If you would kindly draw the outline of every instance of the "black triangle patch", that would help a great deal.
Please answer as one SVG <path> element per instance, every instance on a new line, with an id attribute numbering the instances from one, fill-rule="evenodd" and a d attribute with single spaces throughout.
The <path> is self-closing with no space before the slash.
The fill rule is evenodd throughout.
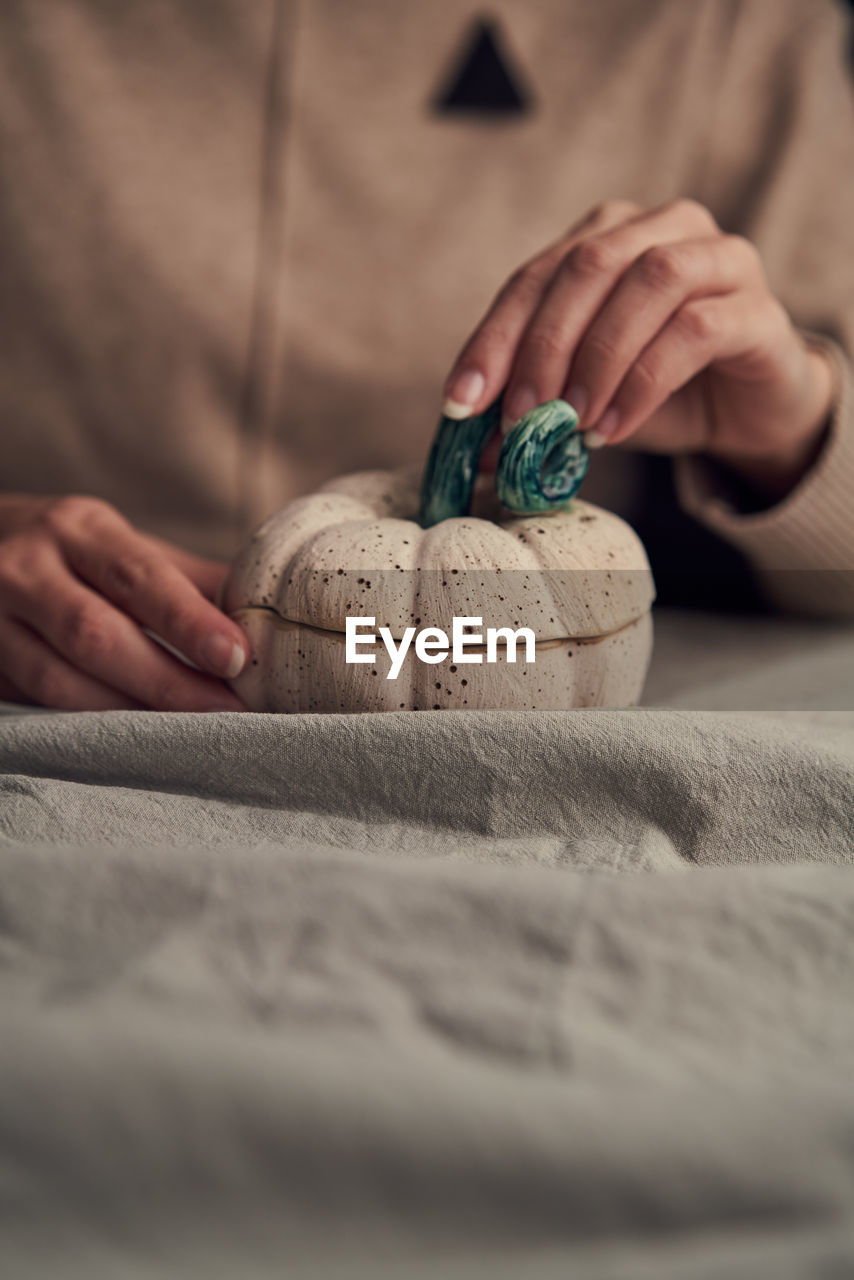
<path id="1" fill-rule="evenodd" d="M 513 66 L 496 23 L 488 19 L 479 19 L 473 24 L 449 73 L 444 79 L 431 104 L 434 111 L 441 114 L 509 115 L 526 113 L 531 107 L 531 96 L 520 73 Z"/>

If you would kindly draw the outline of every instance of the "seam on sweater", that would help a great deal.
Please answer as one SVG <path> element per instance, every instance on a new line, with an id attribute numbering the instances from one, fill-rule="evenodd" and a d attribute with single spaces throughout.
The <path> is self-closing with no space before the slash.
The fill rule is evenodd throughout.
<path id="1" fill-rule="evenodd" d="M 264 90 L 260 144 L 260 170 L 255 268 L 245 362 L 237 412 L 240 443 L 235 511 L 235 538 L 244 538 L 254 510 L 253 494 L 265 433 L 269 428 L 269 405 L 273 352 L 273 317 L 275 305 L 275 290 L 282 257 L 281 231 L 286 193 L 282 158 L 290 114 L 289 87 L 294 59 L 294 35 L 297 25 L 297 0 L 273 0 L 270 40 Z"/>

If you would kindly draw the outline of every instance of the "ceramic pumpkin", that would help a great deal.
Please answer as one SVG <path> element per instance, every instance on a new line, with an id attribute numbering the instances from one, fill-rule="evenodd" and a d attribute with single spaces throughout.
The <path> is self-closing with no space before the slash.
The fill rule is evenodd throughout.
<path id="1" fill-rule="evenodd" d="M 586 464 L 571 408 L 553 401 L 525 416 L 504 441 L 494 484 L 476 473 L 478 454 L 496 426 L 500 405 L 462 423 L 443 418 L 422 484 L 409 471 L 371 471 L 337 478 L 271 516 L 254 534 L 233 563 L 222 594 L 222 606 L 246 631 L 253 656 L 232 687 L 251 709 L 284 712 L 336 712 L 634 705 L 639 699 L 651 652 L 653 583 L 643 546 L 631 528 L 617 516 L 574 497 Z M 420 629 L 439 628 L 451 637 L 454 618 L 468 620 L 464 629 L 475 637 L 493 627 L 499 637 L 487 662 L 486 646 L 467 641 L 464 656 L 420 660 L 411 644 L 393 680 L 394 645 Z M 359 646 L 368 661 L 346 662 L 346 618 L 374 618 L 377 641 Z M 513 646 L 511 635 L 524 627 L 534 632 L 536 647 Z M 382 626 L 393 639 L 390 648 L 378 638 Z"/>

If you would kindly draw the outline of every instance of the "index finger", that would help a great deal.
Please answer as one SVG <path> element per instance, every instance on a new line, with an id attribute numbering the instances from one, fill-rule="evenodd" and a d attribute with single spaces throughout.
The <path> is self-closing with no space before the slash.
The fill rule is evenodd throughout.
<path id="1" fill-rule="evenodd" d="M 215 602 L 219 590 L 228 572 L 228 565 L 222 562 L 204 558 L 151 534 L 145 534 L 146 539 L 162 552 L 201 592 L 206 599 Z"/>
<path id="2" fill-rule="evenodd" d="M 560 261 L 574 245 L 591 236 L 617 227 L 640 213 L 640 207 L 630 201 L 614 200 L 596 207 L 575 224 L 560 238 L 513 273 L 498 292 L 486 313 L 461 350 L 445 383 L 442 413 L 448 417 L 461 419 L 483 411 L 501 392 L 511 372 L 517 347 L 532 317 L 536 312 Z"/>
<path id="3" fill-rule="evenodd" d="M 248 657 L 246 634 L 207 599 L 193 581 L 146 537 L 133 528 L 118 512 L 104 504 L 92 503 L 86 512 L 53 518 L 64 522 L 60 546 L 71 570 L 143 627 L 148 627 L 204 671 L 229 680 L 240 673 Z"/>

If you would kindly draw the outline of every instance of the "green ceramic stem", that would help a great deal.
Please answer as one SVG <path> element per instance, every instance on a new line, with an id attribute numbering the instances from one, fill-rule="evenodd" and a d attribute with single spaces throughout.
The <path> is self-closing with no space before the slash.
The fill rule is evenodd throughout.
<path id="1" fill-rule="evenodd" d="M 503 441 L 497 465 L 495 480 L 497 495 L 504 506 L 519 514 L 548 512 L 565 508 L 577 491 L 586 472 L 590 456 L 577 429 L 579 417 L 567 402 L 555 399 L 535 407 L 515 424 Z M 481 414 L 462 420 L 441 417 L 422 482 L 420 522 L 426 528 L 445 519 L 469 514 L 481 451 L 500 423 L 501 403 L 500 397 Z"/>
<path id="2" fill-rule="evenodd" d="M 481 453 L 486 443 L 500 425 L 501 402 L 500 397 L 482 413 L 462 420 L 442 416 L 434 439 L 422 482 L 420 520 L 422 527 L 429 527 L 451 517 L 467 515 L 469 511 Z"/>

